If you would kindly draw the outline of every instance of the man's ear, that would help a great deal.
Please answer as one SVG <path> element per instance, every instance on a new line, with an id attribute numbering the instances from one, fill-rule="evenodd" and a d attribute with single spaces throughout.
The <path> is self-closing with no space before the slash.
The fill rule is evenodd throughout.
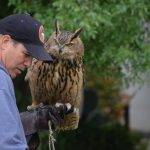
<path id="1" fill-rule="evenodd" d="M 45 39 L 44 28 L 43 26 L 40 26 L 39 31 L 39 38 L 42 43 L 44 43 Z"/>
<path id="2" fill-rule="evenodd" d="M 12 38 L 8 35 L 2 35 L 1 38 L 0 42 L 1 48 L 1 50 L 6 50 L 10 45 L 9 46 L 11 39 Z"/>

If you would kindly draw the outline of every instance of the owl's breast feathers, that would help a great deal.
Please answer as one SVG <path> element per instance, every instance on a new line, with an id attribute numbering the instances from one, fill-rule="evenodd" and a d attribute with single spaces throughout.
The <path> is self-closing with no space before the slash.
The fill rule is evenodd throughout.
<path id="1" fill-rule="evenodd" d="M 68 102 L 78 107 L 79 103 L 80 105 L 83 82 L 83 65 L 82 58 L 75 58 L 77 59 L 69 60 L 61 60 L 50 63 L 34 60 L 33 60 L 32 64 L 27 73 L 26 78 L 29 82 L 29 84 L 31 91 L 32 99 L 37 103 L 43 102 L 44 103 L 49 104 L 59 102 L 65 103 Z"/>

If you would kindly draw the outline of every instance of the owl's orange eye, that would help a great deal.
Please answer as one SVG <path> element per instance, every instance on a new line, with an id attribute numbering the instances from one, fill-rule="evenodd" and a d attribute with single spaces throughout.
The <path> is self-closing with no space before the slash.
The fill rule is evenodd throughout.
<path id="1" fill-rule="evenodd" d="M 69 42 L 71 43 L 67 43 L 64 45 L 71 46 L 75 43 L 73 42 Z"/>
<path id="2" fill-rule="evenodd" d="M 74 42 L 70 42 L 70 44 L 74 44 Z"/>

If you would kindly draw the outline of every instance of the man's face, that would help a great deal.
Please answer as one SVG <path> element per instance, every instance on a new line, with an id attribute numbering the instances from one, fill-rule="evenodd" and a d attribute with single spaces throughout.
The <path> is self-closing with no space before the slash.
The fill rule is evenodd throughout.
<path id="1" fill-rule="evenodd" d="M 28 68 L 31 64 L 32 59 L 29 54 L 28 54 L 26 49 L 23 45 L 22 43 L 16 42 L 12 40 L 10 36 L 8 36 L 8 38 L 7 36 L 5 40 L 4 38 L 3 45 L 3 57 L 2 59 L 4 64 L 12 78 L 14 78 L 21 73 L 24 69 Z"/>

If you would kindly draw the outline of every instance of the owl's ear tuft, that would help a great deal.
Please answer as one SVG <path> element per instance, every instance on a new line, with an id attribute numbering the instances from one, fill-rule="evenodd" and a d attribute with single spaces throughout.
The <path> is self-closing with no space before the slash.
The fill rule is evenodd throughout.
<path id="1" fill-rule="evenodd" d="M 58 25 L 58 20 L 56 18 L 55 23 L 55 31 L 56 37 L 60 34 L 59 23 Z"/>
<path id="2" fill-rule="evenodd" d="M 70 42 L 74 39 L 78 37 L 82 31 L 83 29 L 84 28 L 80 28 L 76 30 L 73 34 L 70 39 Z"/>

